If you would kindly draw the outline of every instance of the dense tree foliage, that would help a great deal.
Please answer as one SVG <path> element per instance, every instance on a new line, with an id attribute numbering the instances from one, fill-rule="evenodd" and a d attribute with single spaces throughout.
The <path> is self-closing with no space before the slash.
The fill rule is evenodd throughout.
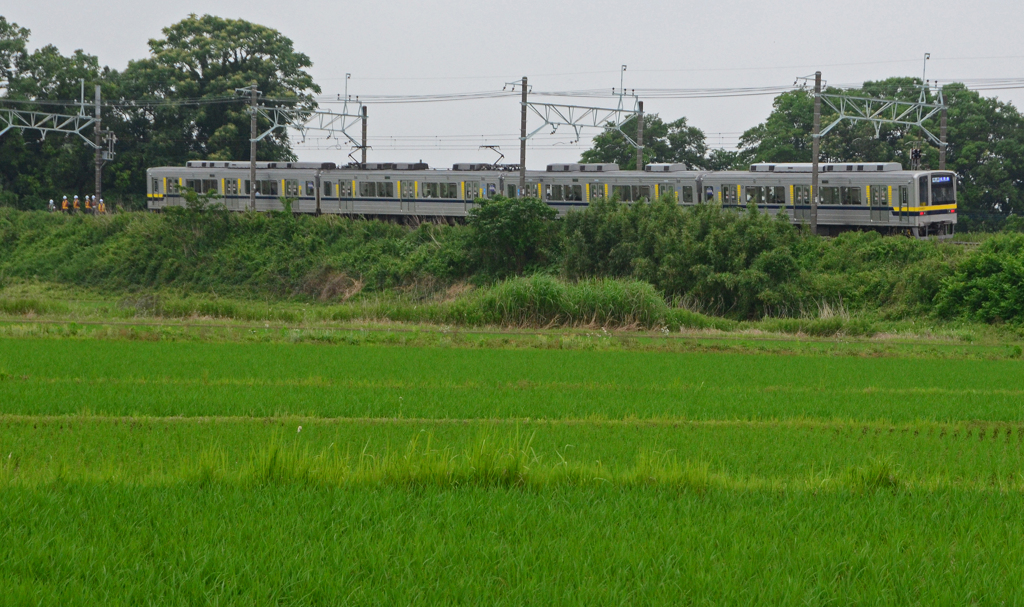
<path id="1" fill-rule="evenodd" d="M 158 164 L 197 158 L 224 160 L 249 159 L 249 115 L 245 105 L 237 101 L 236 89 L 255 84 L 265 97 L 289 104 L 315 105 L 310 95 L 321 92 L 305 69 L 312 65 L 309 57 L 294 50 L 292 41 L 272 29 L 244 21 L 192 15 L 186 19 L 163 30 L 164 38 L 149 41 L 151 57 L 131 62 L 119 79 L 123 97 L 140 101 L 123 108 L 121 112 L 129 128 L 141 128 L 145 136 L 135 151 Z M 260 153 L 266 160 L 293 159 L 285 131 L 277 131 L 261 142 Z M 186 100 L 200 102 L 196 104 L 153 104 Z"/>
<path id="2" fill-rule="evenodd" d="M 93 153 L 80 138 L 55 136 L 40 138 L 38 133 L 12 130 L 0 137 L 0 204 L 26 209 L 45 207 L 47 198 L 53 197 L 59 192 L 83 194 L 93 181 L 92 164 Z M 7 83 L 5 98 L 21 102 L 12 105 L 18 109 L 77 113 L 80 108 L 53 102 L 80 99 L 82 79 L 89 88 L 110 76 L 109 71 L 101 69 L 97 58 L 79 51 L 70 56 L 64 56 L 52 45 L 29 52 L 27 46 L 30 32 L 0 17 L 0 77 Z"/>
<path id="3" fill-rule="evenodd" d="M 494 199 L 483 199 L 469 211 L 468 223 L 471 228 L 471 247 L 477 262 L 483 270 L 498 276 L 511 274 L 520 275 L 529 267 L 543 266 L 551 256 L 551 248 L 556 238 L 556 232 L 552 220 L 557 216 L 557 212 L 541 200 L 534 198 L 510 198 L 498 197 Z"/>
<path id="4" fill-rule="evenodd" d="M 707 149 L 704 133 L 698 128 L 689 126 L 685 118 L 681 118 L 670 123 L 666 123 L 656 114 L 646 114 L 644 118 L 644 163 L 685 163 L 690 166 L 704 169 L 707 165 Z M 597 135 L 593 140 L 593 147 L 582 154 L 582 162 L 603 163 L 616 163 L 623 169 L 636 169 L 636 148 L 629 143 L 621 131 L 609 129 Z M 634 142 L 638 139 L 638 121 L 634 119 L 623 126 L 623 130 Z"/>
<path id="5" fill-rule="evenodd" d="M 123 73 L 101 68 L 98 59 L 79 50 L 65 57 L 52 45 L 28 52 L 29 31 L 0 17 L 0 76 L 9 83 L 3 99 L 20 107 L 77 114 L 82 79 L 86 87 L 87 113 L 92 114 L 92 93 L 95 83 L 103 86 L 104 128 L 113 130 L 118 140 L 117 157 L 104 168 L 104 191 L 119 197 L 140 196 L 145 190 L 145 170 L 150 166 L 179 165 L 190 159 L 249 159 L 249 115 L 244 101 L 234 91 L 254 83 L 264 96 L 281 105 L 315 106 L 312 96 L 321 91 L 305 70 L 312 64 L 308 56 L 294 50 L 291 40 L 272 29 L 240 20 L 193 15 L 163 30 L 163 37 L 149 41 L 150 57 L 131 62 Z M 10 131 L 0 139 L 0 203 L 21 208 L 43 208 L 48 197 L 89 193 L 93 188 L 92 150 L 76 138 L 51 134 L 44 139 L 34 132 Z M 260 158 L 268 160 L 294 159 L 286 133 L 280 130 L 260 143 Z"/>

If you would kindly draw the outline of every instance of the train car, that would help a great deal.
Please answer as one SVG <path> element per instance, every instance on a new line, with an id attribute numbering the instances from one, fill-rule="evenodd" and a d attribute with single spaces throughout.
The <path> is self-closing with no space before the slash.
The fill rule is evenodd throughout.
<path id="1" fill-rule="evenodd" d="M 785 213 L 792 223 L 809 223 L 811 210 L 811 165 L 802 163 L 763 163 L 751 165 L 748 171 L 694 171 L 681 164 L 650 164 L 642 171 L 621 171 L 614 163 L 550 164 L 545 171 L 526 171 L 526 188 L 520 188 L 518 167 L 458 163 L 450 169 L 431 169 L 424 163 L 379 163 L 338 166 L 332 163 L 257 162 L 256 180 L 251 184 L 248 162 L 190 161 L 183 167 L 149 168 L 147 183 L 148 208 L 155 210 L 184 204 L 184 190 L 216 194 L 229 210 L 244 211 L 250 209 L 250 191 L 256 190 L 256 211 L 283 210 L 282 197 L 293 200 L 292 211 L 298 213 L 451 218 L 465 217 L 477 198 L 537 196 L 562 214 L 584 207 L 595 199 L 612 197 L 627 203 L 666 197 L 681 205 L 715 203 L 729 209 L 753 205 L 771 214 Z M 822 163 L 819 170 L 818 230 L 826 235 L 854 229 L 946 238 L 953 236 L 956 220 L 956 175 L 949 171 L 904 171 L 898 163 Z"/>
<path id="2" fill-rule="evenodd" d="M 832 235 L 852 229 L 868 229 L 888 233 L 903 233 L 919 237 L 932 236 L 943 238 L 953 237 L 956 221 L 956 175 L 950 171 L 906 171 L 897 163 L 821 163 L 819 167 L 819 191 L 818 218 L 819 234 Z M 763 163 L 750 166 L 749 171 L 728 171 L 709 173 L 702 176 L 702 192 L 704 201 L 714 200 L 726 207 L 743 207 L 753 203 L 771 213 L 786 212 L 794 223 L 806 223 L 810 221 L 812 168 L 809 163 Z"/>

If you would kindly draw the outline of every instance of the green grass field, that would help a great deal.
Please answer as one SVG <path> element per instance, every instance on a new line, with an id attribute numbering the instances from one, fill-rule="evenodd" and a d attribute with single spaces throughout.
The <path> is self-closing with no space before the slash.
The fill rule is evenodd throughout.
<path id="1" fill-rule="evenodd" d="M 510 348 L 490 342 L 412 340 L 416 345 L 343 345 L 212 338 L 119 339 L 116 332 L 81 332 L 71 338 L 31 330 L 26 337 L 0 339 L 0 586 L 4 604 L 737 604 L 1018 604 L 1024 600 L 1024 362 L 1014 358 L 962 356 L 919 342 L 875 356 L 875 342 L 825 354 L 794 341 L 780 353 L 673 351 L 673 346 L 550 349 L 550 337 L 513 337 Z"/>

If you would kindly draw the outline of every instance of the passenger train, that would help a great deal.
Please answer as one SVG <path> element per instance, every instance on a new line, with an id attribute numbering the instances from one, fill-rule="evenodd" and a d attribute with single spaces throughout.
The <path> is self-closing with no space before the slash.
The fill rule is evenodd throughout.
<path id="1" fill-rule="evenodd" d="M 149 168 L 147 184 L 148 209 L 184 205 L 183 191 L 190 188 L 199 193 L 215 193 L 229 210 L 249 210 L 251 188 L 256 190 L 256 211 L 282 210 L 281 197 L 293 199 L 293 213 L 453 218 L 464 217 L 478 198 L 536 196 L 563 214 L 600 198 L 617 197 L 623 203 L 668 196 L 683 206 L 714 202 L 726 208 L 739 208 L 754 204 L 770 214 L 785 213 L 793 223 L 810 223 L 811 167 L 809 163 L 762 163 L 750 165 L 747 171 L 694 171 L 681 164 L 649 164 L 641 171 L 623 171 L 615 164 L 550 164 L 545 171 L 526 171 L 526 189 L 520 189 L 518 167 L 456 163 L 452 169 L 431 169 L 424 163 L 374 163 L 339 166 L 332 163 L 258 162 L 256 183 L 250 184 L 249 162 L 189 161 L 185 167 Z M 922 237 L 951 238 L 957 219 L 956 175 L 951 171 L 903 170 L 899 163 L 823 163 L 819 165 L 818 233 L 833 235 L 846 230 L 871 230 Z"/>

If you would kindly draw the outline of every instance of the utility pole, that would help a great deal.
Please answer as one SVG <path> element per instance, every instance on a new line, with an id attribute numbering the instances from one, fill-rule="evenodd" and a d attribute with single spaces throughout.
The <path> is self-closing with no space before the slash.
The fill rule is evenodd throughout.
<path id="1" fill-rule="evenodd" d="M 636 170 L 640 171 L 644 170 L 643 161 L 643 136 L 644 122 L 643 101 L 639 101 L 638 104 L 639 113 L 638 118 L 637 145 Z"/>
<path id="2" fill-rule="evenodd" d="M 940 135 L 939 158 L 939 170 L 946 170 L 947 126 L 947 110 L 944 106 L 941 111 L 940 124 Z"/>
<path id="3" fill-rule="evenodd" d="M 361 161 L 364 166 L 367 162 L 367 106 L 362 106 L 362 126 L 361 149 Z"/>
<path id="4" fill-rule="evenodd" d="M 528 107 L 527 92 L 527 77 L 523 76 L 521 86 L 521 125 L 520 148 L 520 167 L 519 190 L 519 196 L 525 195 L 526 181 L 526 155 L 527 133 L 527 111 Z"/>
<path id="5" fill-rule="evenodd" d="M 811 214 L 810 221 L 812 234 L 818 234 L 818 183 L 820 140 L 821 99 L 820 95 L 821 91 L 821 71 L 815 72 L 815 87 L 814 110 L 812 141 L 812 180 L 810 196 L 811 198 Z"/>
<path id="6" fill-rule="evenodd" d="M 250 112 L 251 116 L 250 127 L 250 185 L 249 189 L 250 199 L 250 211 L 256 211 L 256 168 L 257 146 L 257 91 L 255 82 L 249 87 L 250 99 Z"/>
<path id="7" fill-rule="evenodd" d="M 102 165 L 103 161 L 102 150 L 102 138 L 103 134 L 101 128 L 101 85 L 95 85 L 95 120 L 94 135 L 96 147 L 94 151 L 95 173 L 95 197 L 98 202 L 102 195 Z"/>

